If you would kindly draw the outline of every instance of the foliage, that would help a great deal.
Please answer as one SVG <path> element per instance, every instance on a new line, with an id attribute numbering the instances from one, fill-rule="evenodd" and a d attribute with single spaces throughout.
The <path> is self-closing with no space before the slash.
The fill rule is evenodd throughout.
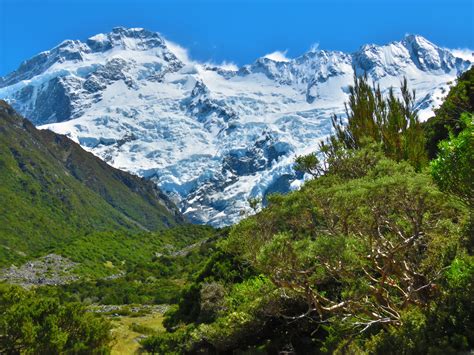
<path id="1" fill-rule="evenodd" d="M 146 276 L 168 275 L 174 271 L 169 268 L 170 263 L 169 258 L 174 258 L 174 253 L 187 246 L 216 237 L 217 232 L 213 227 L 187 224 L 181 226 L 167 229 L 157 232 L 150 232 L 132 233 L 120 231 L 110 232 L 98 232 L 79 237 L 66 246 L 60 248 L 56 251 L 81 265 L 75 270 L 81 276 L 91 279 L 117 274 L 125 271 L 129 272 L 137 265 L 141 265 L 144 270 L 146 264 L 150 269 Z"/>
<path id="2" fill-rule="evenodd" d="M 415 107 L 415 93 L 409 91 L 406 78 L 402 81 L 401 88 L 402 101 L 397 98 L 391 87 L 387 97 L 383 96 L 379 87 L 371 87 L 366 76 L 354 77 L 354 85 L 349 88 L 349 101 L 346 106 L 347 125 L 343 125 L 342 121 L 336 117 L 333 118 L 333 124 L 336 134 L 328 143 L 332 145 L 336 142 L 346 149 L 358 149 L 364 147 L 369 141 L 380 143 L 386 156 L 396 161 L 407 160 L 418 170 L 427 163 L 427 159 L 424 144 L 424 133 L 418 119 Z"/>
<path id="3" fill-rule="evenodd" d="M 212 322 L 194 323 L 178 328 L 175 332 L 155 335 L 147 339 L 144 343 L 144 348 L 150 352 L 150 345 L 157 349 L 178 349 L 182 352 L 197 352 L 209 350 L 215 352 L 223 352 L 237 349 L 249 351 L 253 353 L 276 352 L 284 348 L 296 349 L 302 353 L 308 353 L 315 345 L 312 338 L 315 334 L 314 325 L 306 319 L 291 316 L 305 308 L 301 300 L 290 298 L 278 292 L 270 281 L 265 276 L 254 276 L 233 285 L 228 285 L 228 293 L 224 299 L 224 305 Z M 290 314 L 289 318 L 283 315 Z"/>
<path id="4" fill-rule="evenodd" d="M 299 156 L 295 159 L 295 163 L 294 170 L 301 172 L 306 173 L 314 177 L 320 176 L 324 174 L 324 170 L 321 165 L 320 161 L 314 152 L 310 154 Z"/>
<path id="5" fill-rule="evenodd" d="M 196 276 L 194 282 L 182 291 L 177 307 L 171 309 L 165 316 L 164 325 L 169 330 L 174 330 L 180 324 L 199 323 L 212 321 L 214 317 L 202 309 L 202 289 L 204 285 L 214 284 L 229 285 L 240 282 L 251 276 L 254 272 L 248 265 L 244 265 L 230 254 L 224 252 L 218 248 L 209 258 Z"/>
<path id="6" fill-rule="evenodd" d="M 430 159 L 434 159 L 437 155 L 439 142 L 443 140 L 448 139 L 450 134 L 455 136 L 465 128 L 463 120 L 460 119 L 463 112 L 474 113 L 474 66 L 458 78 L 457 82 L 450 90 L 442 105 L 434 111 L 436 115 L 423 124 L 426 138 L 426 147 Z"/>
<path id="7" fill-rule="evenodd" d="M 460 235 L 459 217 L 465 215 L 465 211 L 441 193 L 425 174 L 417 173 L 409 165 L 383 159 L 363 177 L 346 181 L 330 175 L 309 182 L 302 191 L 292 193 L 304 197 L 311 207 L 306 210 L 298 206 L 298 220 L 290 224 L 282 225 L 278 217 L 274 218 L 271 211 L 264 211 L 259 215 L 244 222 L 232 230 L 227 246 L 235 253 L 244 256 L 256 269 L 265 273 L 279 287 L 290 290 L 308 301 L 309 310 L 316 313 L 321 320 L 337 317 L 344 318 L 355 327 L 362 330 L 376 324 L 401 324 L 401 311 L 412 305 L 425 305 L 431 299 L 442 268 L 448 265 L 457 252 Z M 314 215 L 315 222 L 309 228 L 303 229 L 309 215 Z M 293 196 L 283 198 L 294 202 Z M 273 224 L 279 227 L 270 228 Z"/>
<path id="8" fill-rule="evenodd" d="M 208 226 L 185 225 L 180 227 L 172 228 L 158 233 L 144 233 L 137 235 L 130 235 L 126 233 L 99 233 L 84 238 L 80 238 L 62 250 L 61 254 L 66 255 L 73 260 L 81 263 L 76 271 L 81 276 L 80 280 L 58 287 L 63 299 L 88 303 L 115 304 L 153 304 L 172 303 L 177 301 L 181 291 L 194 274 L 200 270 L 213 250 L 214 239 L 218 237 L 220 232 Z M 200 245 L 184 254 L 180 254 L 180 249 L 195 242 L 200 242 Z M 38 292 L 49 292 L 45 287 Z"/>
<path id="9" fill-rule="evenodd" d="M 62 353 L 87 354 L 108 352 L 110 337 L 110 326 L 109 322 L 85 310 L 83 306 L 77 303 L 61 303 L 57 297 L 41 297 L 33 291 L 26 291 L 20 288 L 12 286 L 0 285 L 0 352 L 5 353 L 57 354 Z"/>
<path id="10" fill-rule="evenodd" d="M 160 335 L 147 337 L 140 342 L 142 349 L 149 353 L 156 354 L 165 354 L 176 355 L 184 353 L 186 348 L 186 341 L 187 333 L 183 330 L 171 333 L 165 333 Z"/>
<path id="11" fill-rule="evenodd" d="M 465 256 L 454 260 L 445 274 L 441 287 L 441 295 L 438 302 L 431 304 L 430 308 L 424 312 L 418 308 L 412 308 L 403 315 L 403 327 L 390 327 L 387 332 L 379 332 L 366 342 L 365 346 L 371 353 L 382 354 L 418 354 L 422 353 L 433 354 L 457 354 L 463 351 L 469 351 L 474 345 L 474 301 L 472 297 L 474 293 L 474 258 Z"/>
<path id="12" fill-rule="evenodd" d="M 464 201 L 470 208 L 474 208 L 474 115 L 465 113 L 461 116 L 460 121 L 464 123 L 464 129 L 455 137 L 452 133 L 450 139 L 440 142 L 438 157 L 431 162 L 431 169 L 433 177 L 442 190 L 447 191 L 456 195 Z"/>

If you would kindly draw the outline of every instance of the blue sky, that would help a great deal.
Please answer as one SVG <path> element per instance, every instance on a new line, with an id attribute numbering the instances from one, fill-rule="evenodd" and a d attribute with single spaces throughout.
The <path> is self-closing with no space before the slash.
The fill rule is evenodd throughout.
<path id="1" fill-rule="evenodd" d="M 151 0 L 0 0 L 0 76 L 17 68 L 20 62 L 67 39 L 85 39 L 97 33 L 110 31 L 114 26 L 142 27 L 162 33 L 166 38 L 188 49 L 191 57 L 197 60 L 219 62 L 228 61 L 239 65 L 248 63 L 263 55 L 279 50 L 286 51 L 289 57 L 300 55 L 316 43 L 320 48 L 353 51 L 365 43 L 384 43 L 400 39 L 407 33 L 421 34 L 438 45 L 453 48 L 474 48 L 474 0 L 375 0 L 350 1 L 346 0 L 283 1 L 257 0 L 204 0 L 200 1 L 178 0 L 155 1 Z"/>

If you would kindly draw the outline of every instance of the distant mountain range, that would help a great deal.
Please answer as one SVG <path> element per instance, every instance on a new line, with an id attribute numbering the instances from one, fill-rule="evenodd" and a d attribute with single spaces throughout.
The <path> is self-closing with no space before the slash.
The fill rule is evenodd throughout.
<path id="1" fill-rule="evenodd" d="M 21 258 L 43 254 L 64 243 L 71 243 L 77 237 L 100 231 L 155 231 L 182 224 L 186 221 L 171 201 L 151 182 L 112 167 L 90 153 L 85 151 L 76 143 L 66 137 L 47 130 L 38 130 L 28 121 L 16 113 L 7 103 L 0 101 L 0 266 Z"/>
<path id="2" fill-rule="evenodd" d="M 239 219 L 242 211 L 248 209 L 247 197 L 264 197 L 269 193 L 286 191 L 298 187 L 303 177 L 295 175 L 292 168 L 295 155 L 314 151 L 319 141 L 331 132 L 330 116 L 343 113 L 345 100 L 354 75 L 366 74 L 384 89 L 399 86 L 402 77 L 407 76 L 411 88 L 416 90 L 419 113 L 422 119 L 428 118 L 456 77 L 471 66 L 473 61 L 457 57 L 452 50 L 439 47 L 420 36 L 408 35 L 403 40 L 383 45 L 364 45 L 355 53 L 319 50 L 312 50 L 296 58 L 276 60 L 263 57 L 250 64 L 236 69 L 192 61 L 180 55 L 175 46 L 157 33 L 137 28 L 129 29 L 120 27 L 107 34 L 98 34 L 84 42 L 69 40 L 22 63 L 17 70 L 0 79 L 0 96 L 36 125 L 66 135 L 111 165 L 154 181 L 180 207 L 181 211 L 193 221 L 215 225 L 229 224 Z M 35 134 L 67 142 L 64 137 L 43 132 Z"/>

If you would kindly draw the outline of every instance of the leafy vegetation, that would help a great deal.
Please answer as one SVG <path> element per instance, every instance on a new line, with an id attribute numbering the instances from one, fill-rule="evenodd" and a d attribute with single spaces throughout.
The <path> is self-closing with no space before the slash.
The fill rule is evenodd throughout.
<path id="1" fill-rule="evenodd" d="M 210 239 L 215 238 L 216 231 L 213 227 L 187 224 L 157 232 L 139 232 L 135 233 L 123 232 L 97 232 L 77 238 L 69 244 L 57 249 L 58 253 L 67 257 L 81 265 L 75 271 L 84 278 L 95 279 L 126 272 L 137 272 L 133 270 L 139 265 L 150 269 L 147 276 L 157 275 L 168 276 L 177 270 L 169 270 L 172 262 L 166 259 L 174 259 L 172 255 L 187 246 Z M 177 267 L 177 265 L 172 265 L 171 267 Z"/>
<path id="2" fill-rule="evenodd" d="M 182 292 L 179 304 L 167 313 L 164 323 L 168 332 L 148 337 L 141 344 L 146 351 L 161 353 L 248 351 L 255 352 L 293 351 L 297 353 L 368 353 L 385 354 L 456 353 L 474 348 L 473 256 L 465 241 L 470 238 L 472 187 L 472 116 L 463 115 L 464 128 L 440 145 L 439 158 L 429 166 L 425 149 L 425 131 L 429 138 L 429 130 L 418 122 L 413 105 L 413 94 L 409 93 L 406 82 L 402 84 L 402 101 L 396 99 L 392 90 L 385 99 L 378 88 L 370 88 L 365 78 L 357 78 L 348 105 L 348 125 L 344 127 L 334 119 L 336 135 L 321 146 L 318 154 L 298 158 L 295 168 L 315 177 L 298 190 L 287 195 L 273 195 L 268 200 L 268 207 L 233 227 L 228 237 L 220 240 L 216 253 L 190 286 Z M 448 95 L 450 102 L 462 101 L 463 79 Z M 238 272 L 240 278 L 226 277 Z"/>
<path id="3" fill-rule="evenodd" d="M 435 112 L 435 116 L 431 118 L 423 124 L 426 138 L 426 148 L 430 159 L 434 159 L 437 155 L 438 151 L 438 146 L 441 141 L 449 138 L 450 133 L 455 136 L 464 129 L 464 121 L 460 119 L 463 113 L 470 113 L 474 112 L 474 67 L 473 67 L 458 77 L 457 84 L 452 87 L 443 103 Z"/>
<path id="4" fill-rule="evenodd" d="M 103 353 L 108 351 L 111 338 L 110 333 L 111 326 L 108 321 L 89 312 L 80 303 L 61 303 L 58 297 L 40 297 L 33 291 L 27 291 L 18 287 L 0 284 L 0 352 L 11 354 L 27 353 L 38 354 L 48 354 L 71 353 L 80 354 Z"/>
<path id="5" fill-rule="evenodd" d="M 117 234 L 113 235 L 106 233 L 91 237 L 85 240 L 81 239 L 64 249 L 61 253 L 80 263 L 77 272 L 81 276 L 79 280 L 57 287 L 43 287 L 37 292 L 48 294 L 52 288 L 60 293 L 62 299 L 90 304 L 106 304 L 110 305 L 131 304 L 154 304 L 173 303 L 177 302 L 180 292 L 204 264 L 208 256 L 212 254 L 214 241 L 222 234 L 211 227 L 203 226 L 188 225 L 169 229 L 159 233 L 148 233 L 137 236 L 130 236 L 126 234 Z M 187 246 L 198 241 L 194 248 L 188 249 L 183 253 L 181 248 Z"/>
<path id="6" fill-rule="evenodd" d="M 439 145 L 438 157 L 432 161 L 431 166 L 433 177 L 441 189 L 455 194 L 471 208 L 474 208 L 474 178 L 474 115 L 466 113 L 459 118 L 465 128 L 456 136 L 452 133 L 449 140 L 442 141 Z"/>

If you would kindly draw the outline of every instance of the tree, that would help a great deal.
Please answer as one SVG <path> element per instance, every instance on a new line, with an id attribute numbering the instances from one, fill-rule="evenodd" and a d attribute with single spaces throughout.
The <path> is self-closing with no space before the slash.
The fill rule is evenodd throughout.
<path id="1" fill-rule="evenodd" d="M 404 312 L 412 307 L 426 308 L 435 297 L 445 267 L 449 266 L 459 249 L 462 229 L 458 227 L 466 221 L 466 211 L 440 191 L 427 174 L 417 172 L 406 162 L 396 162 L 380 156 L 378 152 L 363 148 L 356 151 L 345 149 L 336 165 L 328 164 L 328 174 L 309 182 L 299 191 L 280 197 L 258 215 L 242 222 L 233 229 L 226 244 L 229 251 L 239 255 L 264 274 L 283 292 L 305 300 L 309 308 L 301 315 L 322 322 L 343 322 L 350 329 L 363 333 L 369 329 L 387 329 L 391 326 L 400 327 L 404 321 Z"/>
<path id="2" fill-rule="evenodd" d="M 81 305 L 77 303 L 68 303 L 62 304 L 57 297 L 41 297 L 33 291 L 27 291 L 15 286 L 0 285 L 0 353 L 18 354 L 23 353 L 46 354 L 72 353 L 79 354 L 102 353 L 108 350 L 111 339 L 110 332 L 111 326 L 109 322 L 89 312 Z"/>
<path id="3" fill-rule="evenodd" d="M 474 208 L 474 114 L 464 113 L 460 119 L 465 127 L 456 138 L 452 132 L 449 140 L 442 141 L 439 145 L 439 149 L 438 158 L 432 161 L 431 166 L 432 175 L 435 180 L 442 190 L 449 192 L 457 196 L 471 208 Z"/>
<path id="4" fill-rule="evenodd" d="M 317 177 L 323 175 L 325 171 L 321 164 L 321 163 L 316 154 L 312 153 L 311 154 L 298 156 L 295 161 L 294 170 L 311 175 L 313 177 Z"/>
<path id="5" fill-rule="evenodd" d="M 328 144 L 338 143 L 347 149 L 358 149 L 365 146 L 371 142 L 380 143 L 386 156 L 397 161 L 407 160 L 418 170 L 427 163 L 424 134 L 422 127 L 419 121 L 415 107 L 415 92 L 409 92 L 406 77 L 401 84 L 401 100 L 396 97 L 394 91 L 391 87 L 386 98 L 382 93 L 379 86 L 371 87 L 366 76 L 354 77 L 354 86 L 351 86 L 349 100 L 346 106 L 347 126 L 335 115 L 332 121 L 335 132 L 334 138 L 330 140 Z"/>

